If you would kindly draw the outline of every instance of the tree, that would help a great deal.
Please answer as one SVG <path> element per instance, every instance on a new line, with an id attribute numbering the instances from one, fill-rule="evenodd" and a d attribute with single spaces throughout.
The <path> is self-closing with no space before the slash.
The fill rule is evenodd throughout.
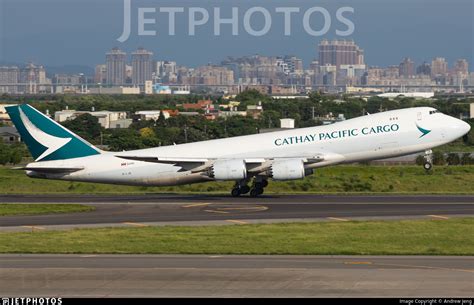
<path id="1" fill-rule="evenodd" d="M 163 112 L 164 111 L 160 111 L 159 117 L 157 121 L 158 126 L 166 126 L 166 118 Z"/>
<path id="2" fill-rule="evenodd" d="M 98 143 L 102 129 L 101 125 L 99 123 L 97 118 L 87 113 L 79 116 L 73 120 L 64 122 L 63 125 L 64 126 L 83 138 L 90 142 L 94 143 Z"/>

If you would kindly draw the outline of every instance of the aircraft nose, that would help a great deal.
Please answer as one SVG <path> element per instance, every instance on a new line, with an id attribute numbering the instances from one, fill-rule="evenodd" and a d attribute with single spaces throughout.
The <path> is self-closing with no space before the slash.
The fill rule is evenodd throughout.
<path id="1" fill-rule="evenodd" d="M 471 129 L 470 123 L 469 125 L 467 122 L 460 120 L 459 125 L 460 125 L 459 128 L 461 130 L 462 134 L 463 135 L 467 134 Z"/>

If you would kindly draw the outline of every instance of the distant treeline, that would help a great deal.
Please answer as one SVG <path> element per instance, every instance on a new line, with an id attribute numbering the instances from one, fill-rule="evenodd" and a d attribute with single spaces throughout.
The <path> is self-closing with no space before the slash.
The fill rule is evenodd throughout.
<path id="1" fill-rule="evenodd" d="M 279 127 L 281 118 L 294 118 L 296 127 L 307 127 L 321 125 L 320 121 L 313 119 L 313 115 L 319 117 L 332 113 L 334 115 L 343 114 L 348 119 L 370 113 L 388 110 L 412 107 L 427 106 L 435 107 L 442 112 L 456 117 L 469 113 L 469 103 L 474 102 L 474 99 L 448 99 L 418 100 L 411 98 L 398 98 L 391 100 L 386 98 L 372 97 L 366 99 L 357 97 L 325 95 L 315 92 L 311 93 L 308 99 L 284 100 L 275 100 L 254 90 L 248 90 L 236 96 L 235 100 L 240 102 L 239 110 L 245 110 L 248 105 L 262 104 L 264 111 L 260 118 L 243 117 L 237 116 L 226 118 L 219 118 L 213 121 L 206 120 L 204 116 L 182 116 L 172 117 L 166 120 L 162 117 L 157 122 L 151 121 L 136 121 L 127 129 L 103 129 L 99 124 L 97 118 L 89 115 L 84 115 L 63 124 L 92 143 L 97 145 L 101 144 L 109 146 L 111 150 L 128 150 L 221 138 L 258 133 L 261 128 L 274 128 Z M 4 94 L 0 99 L 4 103 L 16 103 L 27 102 L 43 112 L 47 110 L 51 113 L 68 108 L 78 110 L 89 111 L 93 110 L 126 111 L 132 113 L 142 110 L 154 110 L 175 109 L 182 110 L 178 105 L 184 103 L 193 103 L 210 97 L 197 95 L 183 96 L 155 95 L 64 95 L 10 97 Z M 472 129 L 470 133 L 460 144 L 474 145 L 474 132 Z M 216 104 L 225 104 L 230 102 L 221 98 L 213 99 Z M 474 125 L 474 120 L 468 120 L 469 124 Z"/>

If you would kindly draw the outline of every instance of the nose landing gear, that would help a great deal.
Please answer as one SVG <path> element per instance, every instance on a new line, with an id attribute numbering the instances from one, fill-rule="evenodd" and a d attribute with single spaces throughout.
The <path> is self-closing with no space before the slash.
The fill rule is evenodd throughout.
<path id="1" fill-rule="evenodd" d="M 428 150 L 424 152 L 426 153 L 425 154 L 424 159 L 425 161 L 423 165 L 424 168 L 427 172 L 431 170 L 433 166 L 432 159 L 432 150 Z"/>

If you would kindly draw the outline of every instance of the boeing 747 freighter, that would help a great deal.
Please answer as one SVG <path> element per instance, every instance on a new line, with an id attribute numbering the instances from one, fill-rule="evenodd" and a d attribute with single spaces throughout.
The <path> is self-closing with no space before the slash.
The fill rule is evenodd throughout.
<path id="1" fill-rule="evenodd" d="M 402 109 L 372 114 L 329 125 L 259 134 L 123 152 L 110 152 L 100 150 L 27 104 L 6 107 L 8 113 L 36 161 L 22 168 L 29 177 L 60 180 L 144 186 L 168 186 L 213 181 L 236 181 L 231 194 L 237 196 L 249 193 L 253 198 L 263 193 L 269 179 L 278 181 L 303 179 L 319 167 L 400 156 L 421 152 L 425 154 L 425 169 L 431 169 L 431 149 L 456 140 L 469 132 L 471 126 L 463 121 L 441 113 L 434 108 L 426 107 Z"/>

